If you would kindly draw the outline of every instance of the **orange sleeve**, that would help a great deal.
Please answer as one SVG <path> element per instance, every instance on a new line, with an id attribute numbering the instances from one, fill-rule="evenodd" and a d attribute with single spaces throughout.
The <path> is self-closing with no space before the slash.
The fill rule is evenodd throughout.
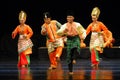
<path id="1" fill-rule="evenodd" d="M 12 38 L 15 38 L 19 31 L 19 26 L 17 26 L 12 33 Z"/>
<path id="2" fill-rule="evenodd" d="M 101 27 L 103 31 L 108 31 L 108 29 L 101 21 L 100 23 L 100 27 Z"/>
<path id="3" fill-rule="evenodd" d="M 105 39 L 106 37 L 105 42 L 105 46 L 109 46 L 112 42 L 113 38 L 112 36 L 112 32 L 108 30 L 107 34 L 106 32 L 105 35 Z"/>
<path id="4" fill-rule="evenodd" d="M 31 28 L 29 27 L 31 26 L 27 26 L 27 38 L 31 38 L 31 37 L 33 34 L 33 32 Z"/>

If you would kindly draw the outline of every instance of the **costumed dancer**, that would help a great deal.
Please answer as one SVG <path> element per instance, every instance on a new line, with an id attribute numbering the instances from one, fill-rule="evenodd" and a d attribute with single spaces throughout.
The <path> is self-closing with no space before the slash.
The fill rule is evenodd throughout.
<path id="1" fill-rule="evenodd" d="M 20 25 L 17 26 L 12 33 L 12 39 L 14 39 L 15 38 L 17 34 L 19 34 L 18 45 L 18 67 L 25 67 L 29 65 L 30 65 L 30 54 L 32 54 L 32 48 L 33 44 L 30 38 L 32 37 L 33 33 L 33 32 L 29 25 L 25 24 L 27 15 L 24 11 L 21 11 L 19 14 L 19 19 Z"/>
<path id="2" fill-rule="evenodd" d="M 44 23 L 41 28 L 43 28 L 41 30 L 41 34 L 44 35 L 46 35 L 47 40 L 46 41 L 46 45 L 48 49 L 48 53 L 50 61 L 50 65 L 49 69 L 56 69 L 57 67 L 58 61 L 59 61 L 62 54 L 62 51 L 64 46 L 63 37 L 62 37 L 58 35 L 56 34 L 58 33 L 56 33 L 59 28 L 61 27 L 61 23 L 60 23 L 56 20 L 51 20 L 51 17 L 49 12 L 45 12 L 43 15 Z"/>
<path id="3" fill-rule="evenodd" d="M 69 74 L 73 74 L 73 64 L 77 63 L 76 62 L 76 53 L 80 53 L 80 40 L 83 40 L 85 38 L 86 34 L 86 32 L 82 25 L 79 23 L 74 21 L 74 15 L 72 11 L 71 10 L 67 12 L 67 18 L 66 16 L 67 22 L 66 23 L 62 25 L 62 26 L 57 32 L 58 35 L 62 35 L 63 37 L 63 35 L 67 37 L 66 45 L 67 47 L 67 59 L 66 57 L 68 66 L 69 72 Z"/>
<path id="4" fill-rule="evenodd" d="M 91 54 L 91 66 L 94 67 L 98 67 L 100 61 L 99 57 L 99 53 L 103 53 L 103 49 L 106 45 L 105 46 L 104 41 L 103 30 L 105 33 L 108 32 L 108 28 L 100 21 L 98 21 L 98 20 L 100 13 L 100 9 L 98 7 L 94 7 L 91 13 L 92 21 L 94 22 L 91 22 L 88 26 L 86 30 L 86 35 L 88 35 L 91 31 L 90 45 L 89 43 L 90 48 L 89 46 Z"/>

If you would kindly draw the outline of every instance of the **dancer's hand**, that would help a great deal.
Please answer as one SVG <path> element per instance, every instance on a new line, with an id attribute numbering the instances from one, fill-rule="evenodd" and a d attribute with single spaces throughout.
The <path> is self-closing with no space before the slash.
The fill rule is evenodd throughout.
<path id="1" fill-rule="evenodd" d="M 15 38 L 15 34 L 13 32 L 12 34 L 12 39 L 14 39 Z"/>

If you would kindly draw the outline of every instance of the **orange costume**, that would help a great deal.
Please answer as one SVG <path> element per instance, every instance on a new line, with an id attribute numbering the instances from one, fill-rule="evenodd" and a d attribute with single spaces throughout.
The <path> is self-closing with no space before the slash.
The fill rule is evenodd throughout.
<path id="1" fill-rule="evenodd" d="M 98 66 L 99 62 L 99 58 L 98 54 L 101 53 L 103 53 L 103 48 L 105 47 L 104 40 L 105 42 L 104 38 L 103 34 L 104 36 L 103 32 L 106 33 L 108 32 L 108 29 L 102 22 L 98 21 L 97 20 L 99 16 L 100 12 L 99 8 L 95 7 L 92 12 L 91 14 L 93 22 L 89 24 L 89 25 L 86 30 L 86 35 L 87 35 L 91 32 L 89 31 L 93 32 L 91 34 L 90 45 L 91 57 L 91 61 L 92 65 L 90 66 Z"/>
<path id="2" fill-rule="evenodd" d="M 104 47 L 107 47 L 112 48 L 113 46 L 114 39 L 111 31 L 107 31 L 105 32 L 103 31 L 104 40 L 105 42 Z"/>
<path id="3" fill-rule="evenodd" d="M 48 51 L 50 62 L 51 63 L 50 68 L 52 69 L 57 67 L 57 58 L 61 58 L 60 57 L 62 53 L 62 50 L 64 46 L 63 37 L 57 35 L 56 31 L 59 29 L 57 28 L 61 26 L 61 25 L 58 21 L 54 20 L 51 20 L 50 23 L 44 23 L 42 26 L 41 34 L 44 35 L 48 36 L 47 37 L 46 45 L 48 49 Z"/>
<path id="4" fill-rule="evenodd" d="M 90 46 L 91 56 L 92 64 L 98 64 L 99 62 L 98 52 L 97 52 L 98 50 L 101 54 L 103 52 L 104 42 L 104 40 L 102 32 L 101 33 L 102 30 L 107 31 L 108 30 L 104 24 L 102 22 L 98 21 L 97 20 L 97 24 L 95 28 L 93 25 L 93 23 L 90 24 L 86 30 L 86 34 L 88 35 L 90 31 L 92 32 L 90 42 Z M 94 54 L 95 53 L 97 54 Z M 93 55 L 94 55 L 94 56 L 93 57 Z"/>
<path id="5" fill-rule="evenodd" d="M 22 67 L 20 66 L 24 65 L 28 66 L 30 63 L 30 56 L 28 55 L 32 54 L 32 48 L 33 44 L 31 40 L 32 39 L 30 39 L 33 34 L 33 32 L 29 25 L 25 24 L 21 25 L 22 24 L 18 25 L 12 33 L 12 38 L 14 39 L 17 34 L 19 34 L 18 45 L 18 54 L 19 52 L 18 56 L 19 54 L 18 63 L 18 67 Z M 20 15 L 19 14 L 19 18 L 22 14 L 23 16 L 25 13 L 21 11 Z"/>

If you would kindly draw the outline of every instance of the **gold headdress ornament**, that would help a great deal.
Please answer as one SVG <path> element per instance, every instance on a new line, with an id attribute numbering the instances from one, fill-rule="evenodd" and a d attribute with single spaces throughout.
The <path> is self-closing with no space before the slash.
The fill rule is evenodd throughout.
<path id="1" fill-rule="evenodd" d="M 94 15 L 98 18 L 100 14 L 100 9 L 98 7 L 94 7 L 92 11 L 91 16 Z"/>
<path id="2" fill-rule="evenodd" d="M 21 11 L 19 14 L 19 20 L 26 19 L 27 15 L 24 11 Z"/>

